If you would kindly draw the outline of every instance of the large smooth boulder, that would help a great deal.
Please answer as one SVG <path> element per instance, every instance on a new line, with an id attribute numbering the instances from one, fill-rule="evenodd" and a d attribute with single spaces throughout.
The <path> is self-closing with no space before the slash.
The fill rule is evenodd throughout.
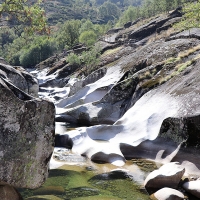
<path id="1" fill-rule="evenodd" d="M 149 174 L 145 180 L 144 185 L 148 192 L 152 193 L 151 192 L 152 189 L 159 189 L 164 187 L 175 188 L 173 189 L 177 188 L 180 181 L 185 171 L 185 169 L 180 165 L 176 162 L 171 162 L 173 163 L 168 163 L 164 165 L 157 170 L 154 171 Z"/>
<path id="2" fill-rule="evenodd" d="M 163 188 L 159 190 L 150 196 L 151 199 L 154 200 L 179 200 L 184 199 L 184 195 L 182 193 L 177 190 L 170 188 Z"/>
<path id="3" fill-rule="evenodd" d="M 7 79 L 2 77 L 0 80 L 0 179 L 17 187 L 35 188 L 40 186 L 44 182 L 48 175 L 48 166 L 51 155 L 53 151 L 55 126 L 54 124 L 55 108 L 53 103 L 46 100 L 35 98 L 24 92 Z M 12 76 L 16 78 L 14 82 L 22 75 L 18 74 L 15 74 L 13 69 Z"/>
<path id="4" fill-rule="evenodd" d="M 197 181 L 192 181 L 186 182 L 183 184 L 183 188 L 188 192 L 197 197 L 200 198 L 200 180 L 195 180 Z"/>

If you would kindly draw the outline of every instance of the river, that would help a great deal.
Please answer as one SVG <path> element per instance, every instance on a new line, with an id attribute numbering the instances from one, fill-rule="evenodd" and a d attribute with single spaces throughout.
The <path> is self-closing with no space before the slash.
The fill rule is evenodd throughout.
<path id="1" fill-rule="evenodd" d="M 134 159 L 126 161 L 125 165 L 121 167 L 118 167 L 108 163 L 94 163 L 85 157 L 72 153 L 70 149 L 55 147 L 50 163 L 50 171 L 49 176 L 45 183 L 39 188 L 34 190 L 26 189 L 18 189 L 24 199 L 31 200 L 70 200 L 122 200 L 143 200 L 150 199 L 143 186 L 144 180 L 148 173 L 156 168 L 156 166 L 153 162 L 141 159 Z M 70 132 L 73 128 L 68 124 L 64 123 L 56 123 L 56 133 L 68 130 Z"/>

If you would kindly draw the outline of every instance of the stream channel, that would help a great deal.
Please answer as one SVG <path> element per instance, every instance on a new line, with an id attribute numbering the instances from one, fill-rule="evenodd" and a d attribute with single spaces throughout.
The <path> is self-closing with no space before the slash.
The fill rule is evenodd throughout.
<path id="1" fill-rule="evenodd" d="M 124 166 L 120 167 L 105 163 L 95 163 L 83 156 L 74 154 L 70 149 L 55 147 L 50 163 L 49 177 L 41 187 L 33 190 L 29 189 L 18 189 L 22 196 L 26 200 L 146 200 L 150 198 L 143 185 L 145 178 L 149 173 L 157 168 L 156 163 L 142 159 L 135 159 L 127 160 Z M 76 128 L 67 123 L 57 122 L 55 133 L 60 134 L 67 132 L 70 137 L 70 131 Z M 52 97 L 52 93 L 48 93 L 49 87 L 44 93 L 41 88 L 39 95 L 42 97 L 48 98 L 55 102 L 56 100 Z M 59 97 L 62 97 L 66 95 L 67 91 L 63 92 L 62 90 L 54 88 L 52 89 L 58 92 Z M 40 83 L 46 79 L 42 76 L 38 78 L 38 74 L 37 73 L 37 77 Z"/>
<path id="2" fill-rule="evenodd" d="M 135 159 L 127 160 L 125 166 L 119 167 L 106 163 L 95 163 L 84 157 L 79 155 L 73 154 L 70 149 L 55 147 L 50 163 L 50 169 L 49 176 L 45 183 L 40 188 L 32 190 L 30 189 L 18 189 L 24 199 L 31 200 L 147 200 L 149 197 L 143 185 L 144 180 L 149 173 L 157 168 L 155 163 L 147 160 L 139 159 Z M 56 133 L 68 130 L 70 136 L 70 130 L 74 129 L 69 124 L 63 123 L 56 123 Z"/>

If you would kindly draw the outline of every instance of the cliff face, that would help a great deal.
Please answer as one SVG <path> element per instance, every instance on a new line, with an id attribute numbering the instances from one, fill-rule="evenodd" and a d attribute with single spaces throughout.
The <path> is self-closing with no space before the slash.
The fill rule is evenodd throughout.
<path id="1" fill-rule="evenodd" d="M 186 172 L 192 173 L 191 165 L 194 173 L 199 173 L 200 166 L 194 159 L 198 157 L 199 145 L 199 115 L 200 111 L 199 90 L 199 83 L 200 72 L 198 68 L 200 55 L 200 40 L 199 42 L 200 29 L 193 29 L 188 32 L 176 33 L 171 27 L 173 23 L 179 20 L 181 15 L 179 10 L 177 10 L 165 17 L 156 18 L 147 24 L 139 27 L 139 22 L 128 28 L 121 30 L 110 35 L 105 36 L 104 40 L 99 42 L 103 49 L 99 69 L 91 74 L 84 80 L 71 79 L 69 75 L 61 79 L 58 78 L 59 70 L 55 71 L 53 75 L 45 77 L 53 86 L 63 83 L 63 87 L 56 93 L 52 93 L 57 109 L 56 120 L 60 121 L 76 123 L 80 125 L 90 125 L 87 128 L 83 127 L 65 134 L 69 134 L 67 142 L 73 143 L 72 150 L 80 154 L 85 155 L 95 161 L 99 161 L 110 162 L 117 165 L 123 165 L 125 158 L 143 157 L 152 159 L 162 163 L 173 161 L 180 161 L 186 168 Z M 61 94 L 61 90 L 64 91 L 71 90 L 64 98 Z M 104 141 L 98 144 L 98 140 Z M 45 91 L 45 87 L 40 89 Z M 173 30 L 173 34 L 169 33 Z"/>

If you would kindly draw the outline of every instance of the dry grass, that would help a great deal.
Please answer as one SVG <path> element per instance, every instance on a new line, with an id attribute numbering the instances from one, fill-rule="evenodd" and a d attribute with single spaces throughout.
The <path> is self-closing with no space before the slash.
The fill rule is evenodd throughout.
<path id="1" fill-rule="evenodd" d="M 199 58 L 200 60 L 200 54 L 199 54 L 192 59 L 182 63 L 178 63 L 174 68 L 174 70 L 170 73 L 172 74 L 167 75 L 164 73 L 159 73 L 161 74 L 157 76 L 149 80 L 148 80 L 142 84 L 143 89 L 144 88 L 148 88 L 153 87 L 157 85 L 160 85 L 166 82 L 175 76 L 179 74 L 183 71 L 188 67 L 195 63 Z M 169 59 L 165 61 L 165 65 L 168 64 L 175 62 L 180 61 L 181 59 L 181 57 L 177 57 L 179 58 L 169 58 Z M 197 51 L 199 47 L 198 46 L 196 47 L 191 49 L 186 52 L 191 54 L 191 53 L 193 49 L 193 52 Z M 140 75 L 141 80 L 143 80 L 145 79 L 145 75 L 144 73 L 141 77 Z M 149 74 L 151 72 L 147 71 L 149 72 L 145 74 L 149 76 Z M 182 58 L 184 58 L 187 54 L 183 54 L 186 55 L 183 57 Z M 166 70 L 163 69 L 161 72 Z M 151 73 L 150 75 L 153 76 Z M 182 53 L 181 55 L 183 55 Z M 146 77 L 147 79 L 147 76 Z"/>
<path id="2" fill-rule="evenodd" d="M 190 49 L 183 52 L 180 52 L 178 55 L 178 57 L 182 58 L 180 59 L 187 57 L 193 53 L 199 50 L 200 50 L 200 45 L 198 45 Z"/>
<path id="3" fill-rule="evenodd" d="M 172 57 L 168 58 L 168 59 L 164 61 L 165 65 L 174 63 L 180 61 L 180 58 L 179 57 L 175 58 L 176 57 Z"/>
<path id="4" fill-rule="evenodd" d="M 174 71 L 169 75 L 165 77 L 162 77 L 162 79 L 160 79 L 159 83 L 161 84 L 167 81 L 177 75 L 183 71 L 188 67 L 195 63 L 199 58 L 200 60 L 200 55 L 199 53 L 196 57 L 184 63 L 181 63 L 175 66 Z"/>
<path id="5" fill-rule="evenodd" d="M 153 74 L 148 70 L 149 71 L 146 71 L 142 74 L 139 75 L 139 79 L 142 80 L 152 78 Z"/>
<path id="6" fill-rule="evenodd" d="M 160 39 L 164 39 L 168 37 L 172 34 L 176 32 L 176 31 L 172 26 L 171 28 L 167 29 L 169 30 L 163 31 L 159 34 L 155 33 L 148 41 L 147 44 L 148 44 Z"/>
<path id="7" fill-rule="evenodd" d="M 195 52 L 199 50 L 200 50 L 200 45 L 198 45 L 196 46 L 191 48 L 187 50 L 180 52 L 176 58 L 175 57 L 171 57 L 164 61 L 165 65 L 174 63 L 174 64 L 181 61 L 183 59 L 189 56 Z M 196 59 L 196 57 L 193 59 L 192 60 Z"/>
<path id="8" fill-rule="evenodd" d="M 118 51 L 122 49 L 122 47 L 116 47 L 118 48 L 110 49 L 104 52 L 101 56 L 102 57 L 106 56 L 117 53 Z"/>

